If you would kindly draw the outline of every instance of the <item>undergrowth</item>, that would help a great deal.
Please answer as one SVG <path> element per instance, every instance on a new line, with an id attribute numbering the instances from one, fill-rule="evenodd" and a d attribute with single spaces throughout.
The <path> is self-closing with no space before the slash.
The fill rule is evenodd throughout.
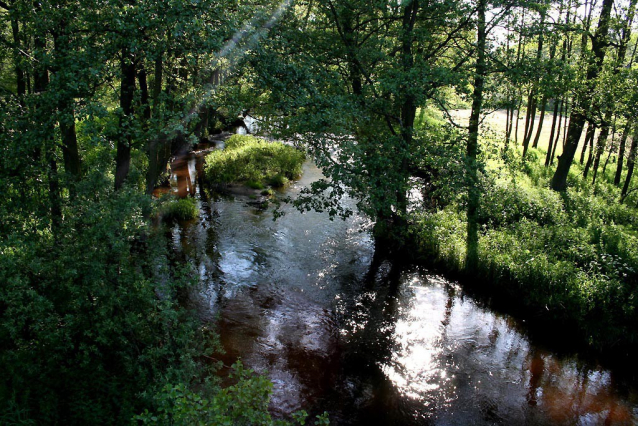
<path id="1" fill-rule="evenodd" d="M 594 188 L 583 179 L 580 165 L 574 165 L 568 180 L 569 190 L 561 194 L 548 189 L 553 169 L 544 167 L 541 162 L 542 155 L 532 150 L 526 161 L 522 161 L 519 154 L 514 153 L 515 161 L 488 168 L 483 184 L 483 193 L 479 220 L 481 228 L 479 239 L 479 266 L 470 278 L 494 288 L 544 316 L 574 326 L 588 344 L 598 349 L 614 347 L 636 347 L 638 343 L 638 221 L 636 208 L 619 203 L 619 190 L 602 177 Z M 464 273 L 464 261 L 466 250 L 466 217 L 463 197 L 459 195 L 458 199 L 439 211 L 422 213 L 415 217 L 413 233 L 421 254 L 452 272 Z"/>

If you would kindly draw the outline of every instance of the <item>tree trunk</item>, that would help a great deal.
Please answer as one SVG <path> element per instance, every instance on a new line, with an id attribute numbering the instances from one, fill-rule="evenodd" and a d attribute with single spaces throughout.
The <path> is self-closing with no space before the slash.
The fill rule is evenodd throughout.
<path id="1" fill-rule="evenodd" d="M 588 140 L 587 135 L 586 137 L 585 144 L 588 144 L 589 148 L 589 153 L 587 161 L 584 170 L 583 174 L 583 178 L 586 179 L 593 163 L 594 153 L 594 138 L 593 132 L 592 135 Z M 595 127 L 594 130 L 592 131 L 595 131 Z"/>
<path id="2" fill-rule="evenodd" d="M 625 182 L 623 188 L 621 192 L 621 202 L 623 201 L 627 194 L 634 170 L 635 162 L 638 150 L 638 127 L 635 128 L 630 151 L 628 155 L 627 162 L 627 174 L 625 178 Z"/>
<path id="3" fill-rule="evenodd" d="M 520 114 L 520 109 L 522 105 L 522 89 L 519 85 L 518 91 L 516 111 L 515 133 L 514 137 L 515 145 L 518 145 L 518 134 Z M 519 31 L 519 36 L 518 40 L 517 53 L 516 64 L 520 63 L 522 52 L 522 47 L 524 44 L 523 30 L 522 27 Z M 524 22 L 525 18 L 525 9 L 523 9 L 522 22 Z M 510 134 L 512 129 L 512 123 L 510 123 Z M 513 110 L 510 119 L 511 121 L 513 117 Z"/>
<path id="4" fill-rule="evenodd" d="M 614 185 L 617 186 L 620 184 L 626 147 L 626 142 L 632 126 L 632 121 L 627 121 L 621 138 L 620 143 L 618 154 L 617 168 L 614 179 Z"/>
<path id="5" fill-rule="evenodd" d="M 34 92 L 38 94 L 35 107 L 39 116 L 43 119 L 41 133 L 45 148 L 43 151 L 47 164 L 48 162 L 47 176 L 49 191 L 49 196 L 51 220 L 51 228 L 55 239 L 58 235 L 58 231 L 62 222 L 62 214 L 59 185 L 57 165 L 55 158 L 54 129 L 53 122 L 50 118 L 54 113 L 43 100 L 49 85 L 49 73 L 47 68 L 44 64 L 44 58 L 37 58 L 34 70 Z M 37 52 L 46 52 L 47 43 L 43 34 L 36 34 L 34 37 L 34 47 Z M 35 154 L 35 158 L 39 159 L 42 151 L 38 147 Z M 42 13 L 40 7 L 36 5 L 36 12 Z"/>
<path id="6" fill-rule="evenodd" d="M 146 193 L 151 195 L 160 176 L 171 156 L 171 141 L 166 134 L 162 133 L 158 137 L 150 139 L 147 146 L 147 153 L 149 161 L 149 165 L 146 176 Z M 160 96 L 162 92 L 163 82 L 163 54 L 159 53 L 154 65 L 154 78 L 152 100 L 152 117 L 156 120 L 161 120 L 161 113 Z"/>
<path id="7" fill-rule="evenodd" d="M 541 104 L 541 109 L 538 127 L 537 130 L 532 147 L 537 148 L 538 146 L 541 133 L 545 116 L 545 109 L 547 105 L 547 97 L 543 96 Z"/>
<path id="8" fill-rule="evenodd" d="M 121 189 L 129 174 L 131 157 L 132 141 L 132 131 L 130 127 L 132 125 L 133 101 L 135 88 L 136 72 L 135 58 L 127 48 L 122 49 L 121 70 L 120 104 L 121 112 L 119 123 L 119 132 L 117 144 L 115 182 L 115 190 Z"/>
<path id="9" fill-rule="evenodd" d="M 531 88 L 528 94 L 528 98 L 526 111 L 524 131 L 523 136 L 523 140 L 522 144 L 524 148 L 524 152 L 526 151 L 526 147 L 527 137 L 530 126 L 530 120 L 532 109 L 533 111 L 534 97 L 533 88 Z"/>
<path id="10" fill-rule="evenodd" d="M 12 32 L 14 45 L 13 52 L 14 66 L 16 77 L 17 94 L 20 102 L 24 107 L 24 96 L 26 93 L 26 88 L 25 73 L 22 65 L 20 47 L 22 44 L 19 29 L 19 23 L 17 19 L 12 19 L 11 22 Z"/>
<path id="11" fill-rule="evenodd" d="M 593 172 L 592 185 L 594 185 L 597 177 L 600 160 L 607 147 L 607 141 L 609 136 L 611 116 L 611 112 L 609 108 L 603 120 L 603 121 L 599 135 L 593 165 Z"/>
<path id="12" fill-rule="evenodd" d="M 588 176 L 591 169 L 592 164 L 594 164 L 594 137 L 592 136 L 589 140 L 589 154 L 587 157 L 587 162 L 585 165 L 585 170 L 583 170 L 583 179 L 587 179 L 587 175 Z M 585 143 L 587 143 L 587 138 L 585 135 Z"/>
<path id="13" fill-rule="evenodd" d="M 511 139 L 511 135 L 513 127 L 514 110 L 514 106 L 513 103 L 510 107 L 510 114 L 508 119 L 509 121 L 509 125 L 507 130 L 506 139 L 506 143 L 508 146 Z M 511 100 L 514 101 L 514 99 Z"/>
<path id="14" fill-rule="evenodd" d="M 603 176 L 605 175 L 607 166 L 608 166 L 609 162 L 614 150 L 614 144 L 616 129 L 615 131 L 615 126 L 614 124 L 614 129 L 612 132 L 611 138 L 610 139 L 611 143 L 608 150 L 608 155 L 606 160 L 603 166 L 602 172 L 601 172 Z"/>
<path id="15" fill-rule="evenodd" d="M 467 161 L 468 206 L 467 211 L 467 245 L 465 267 L 467 272 L 475 271 L 478 266 L 478 212 L 481 195 L 478 176 L 478 147 L 479 123 L 483 99 L 484 82 L 486 71 L 485 50 L 487 35 L 485 14 L 487 6 L 487 0 L 478 0 L 477 9 L 478 18 L 477 41 L 477 55 L 472 108 L 468 128 Z"/>
<path id="16" fill-rule="evenodd" d="M 509 104 L 509 100 L 508 98 L 508 103 L 506 107 L 506 119 L 505 140 L 505 147 L 503 148 L 507 149 L 509 145 L 510 129 L 510 112 L 511 108 Z"/>
<path id="17" fill-rule="evenodd" d="M 62 148 L 65 170 L 69 174 L 73 180 L 79 180 L 81 173 L 81 161 L 78 146 L 73 105 L 69 105 L 63 100 L 60 105 L 60 111 L 62 115 L 59 124 L 62 140 Z"/>
<path id="18" fill-rule="evenodd" d="M 532 105 L 528 104 L 528 112 L 526 116 L 526 122 L 524 134 L 523 139 L 523 158 L 526 155 L 533 130 L 535 118 L 536 106 L 536 97 L 535 93 L 530 93 L 531 100 L 531 104 Z"/>
<path id="19" fill-rule="evenodd" d="M 513 108 L 511 96 L 511 86 L 508 80 L 506 84 L 506 121 L 505 136 L 505 140 L 504 153 L 509 148 L 509 144 L 511 129 L 511 125 L 510 114 L 513 113 Z M 510 36 L 511 14 L 508 18 L 507 25 L 506 48 L 506 65 L 508 68 L 511 67 L 510 58 Z"/>
<path id="20" fill-rule="evenodd" d="M 565 108 L 566 100 L 562 100 L 561 105 L 561 110 L 559 118 L 558 129 L 555 140 L 554 141 L 552 151 L 551 153 L 550 164 L 553 164 L 554 162 L 555 155 L 557 146 L 560 139 L 562 126 L 563 117 L 565 116 Z M 566 122 L 566 117 L 565 120 Z"/>
<path id="21" fill-rule="evenodd" d="M 144 66 L 140 66 L 140 69 L 138 73 L 138 80 L 140 91 L 140 104 L 142 112 L 142 116 L 144 128 L 144 130 L 148 130 L 148 123 L 151 118 L 151 111 L 150 98 L 147 80 L 147 75 L 146 70 Z"/>
<path id="22" fill-rule="evenodd" d="M 591 147 L 593 144 L 592 142 L 595 134 L 596 128 L 596 126 L 590 122 L 589 121 L 586 133 L 585 139 L 582 150 L 581 151 L 580 164 L 583 165 L 587 150 L 588 146 L 590 146 L 590 153 L 591 151 Z"/>
<path id="23" fill-rule="evenodd" d="M 59 126 L 62 143 L 62 150 L 65 170 L 72 181 L 76 181 L 80 179 L 81 173 L 81 162 L 77 138 L 74 110 L 74 105 L 75 91 L 71 86 L 63 70 L 57 70 L 56 73 L 61 75 L 58 79 L 62 86 L 58 98 Z M 66 27 L 63 21 L 53 34 L 54 47 L 58 55 L 62 57 L 67 56 L 70 49 L 68 45 L 68 35 L 65 33 Z M 70 191 L 73 196 L 74 190 L 71 186 Z"/>
<path id="24" fill-rule="evenodd" d="M 520 115 L 520 109 L 522 105 L 522 89 L 519 88 L 518 98 L 518 102 L 516 118 L 515 125 L 515 137 L 514 135 L 515 144 L 518 145 L 518 140 L 519 142 L 518 135 L 519 131 Z"/>
<path id="25" fill-rule="evenodd" d="M 401 169 L 406 171 L 409 167 L 409 153 L 412 147 L 412 143 L 417 106 L 415 97 L 410 90 L 406 90 L 401 111 L 401 135 L 403 142 L 401 153 L 403 157 L 401 163 Z M 402 27 L 402 59 L 403 71 L 407 74 L 411 73 L 414 67 L 414 59 L 412 49 L 413 39 L 413 33 L 417 18 L 419 9 L 419 1 L 413 0 L 405 5 L 404 9 Z M 407 198 L 408 182 L 407 175 L 402 181 L 397 193 L 397 214 L 395 219 L 398 223 L 401 230 L 407 223 L 407 212 L 408 202 Z"/>
<path id="26" fill-rule="evenodd" d="M 535 124 L 535 119 L 538 106 L 538 91 L 539 81 L 537 80 L 533 82 L 533 87 L 531 91 L 532 101 L 531 103 L 532 107 L 529 117 L 530 117 L 529 129 L 525 135 L 523 145 L 524 145 L 523 158 L 525 156 L 531 140 Z M 544 41 L 544 25 L 546 14 L 545 9 L 541 8 L 540 30 L 537 47 L 536 58 L 536 65 L 540 67 L 541 60 Z M 546 98 L 544 95 L 542 99 L 543 110 L 541 114 L 544 114 L 544 107 L 546 102 Z M 538 145 L 535 140 L 534 148 Z M 539 122 L 539 132 L 540 130 L 540 126 Z"/>
<path id="27" fill-rule="evenodd" d="M 554 106 L 552 124 L 549 138 L 548 143 L 548 147 L 546 155 L 545 163 L 545 167 L 549 166 L 551 162 L 553 148 L 553 144 L 556 127 L 557 121 L 557 116 L 559 111 L 560 101 L 558 98 L 553 101 L 555 102 Z M 559 128 L 560 130 L 560 123 Z"/>
<path id="28" fill-rule="evenodd" d="M 588 112 L 592 102 L 592 94 L 593 87 L 589 87 L 579 98 L 578 102 L 574 107 L 570 116 L 569 128 L 562 155 L 560 156 L 557 168 L 551 183 L 551 187 L 556 191 L 562 191 L 566 190 L 566 182 L 568 173 L 570 168 L 587 118 L 585 114 Z M 592 48 L 594 55 L 588 66 L 586 81 L 591 83 L 598 77 L 605 57 L 611 10 L 613 5 L 613 0 L 603 0 L 602 9 L 598 26 L 596 33 L 592 40 Z"/>

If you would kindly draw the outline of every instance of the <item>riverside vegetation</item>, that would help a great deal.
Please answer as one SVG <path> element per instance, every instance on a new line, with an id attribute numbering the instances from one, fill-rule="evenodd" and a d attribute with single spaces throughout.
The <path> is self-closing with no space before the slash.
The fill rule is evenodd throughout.
<path id="1" fill-rule="evenodd" d="M 519 151 L 512 150 L 507 153 L 506 161 L 490 162 L 483 181 L 484 194 L 479 215 L 480 230 L 479 237 L 478 265 L 470 280 L 488 287 L 490 293 L 500 293 L 518 306 L 539 314 L 547 321 L 551 318 L 558 326 L 567 324 L 586 342 L 597 350 L 635 350 L 638 340 L 638 216 L 635 207 L 617 203 L 621 191 L 612 184 L 613 176 L 605 175 L 594 188 L 582 178 L 582 167 L 576 166 L 569 175 L 567 192 L 560 194 L 549 189 L 550 172 L 541 162 L 545 152 L 531 150 L 523 160 Z M 463 196 L 457 196 L 442 210 L 415 214 L 412 229 L 414 240 L 421 255 L 448 271 L 462 273 L 466 256 L 465 238 L 467 226 Z"/>
<path id="2" fill-rule="evenodd" d="M 299 179 L 302 172 L 302 165 L 306 158 L 304 153 L 293 147 L 279 142 L 269 142 L 249 135 L 233 135 L 226 141 L 224 150 L 214 151 L 206 156 L 205 179 L 212 186 L 218 186 L 233 183 L 241 183 L 253 189 L 263 189 L 267 186 L 278 188 L 285 186 L 291 180 Z"/>

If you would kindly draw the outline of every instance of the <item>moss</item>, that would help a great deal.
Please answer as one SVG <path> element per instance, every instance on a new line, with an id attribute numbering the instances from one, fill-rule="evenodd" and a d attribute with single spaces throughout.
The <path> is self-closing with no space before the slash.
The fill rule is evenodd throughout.
<path id="1" fill-rule="evenodd" d="M 219 151 L 214 151 L 206 157 L 205 178 L 209 185 L 216 185 L 232 183 L 243 183 L 254 189 L 262 189 L 269 185 L 278 187 L 283 186 L 290 180 L 298 179 L 302 173 L 302 166 L 305 159 L 304 153 L 291 146 L 286 145 L 280 142 L 269 142 L 252 136 L 234 135 L 226 142 L 226 149 Z"/>

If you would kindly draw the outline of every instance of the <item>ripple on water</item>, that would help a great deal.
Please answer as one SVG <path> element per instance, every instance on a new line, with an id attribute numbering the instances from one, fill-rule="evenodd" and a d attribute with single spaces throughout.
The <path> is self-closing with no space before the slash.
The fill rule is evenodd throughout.
<path id="1" fill-rule="evenodd" d="M 267 374 L 274 384 L 272 410 L 282 416 L 302 408 L 311 411 L 329 411 L 334 424 L 522 424 L 537 425 L 636 424 L 638 417 L 638 392 L 613 373 L 570 356 L 559 355 L 530 342 L 513 318 L 494 313 L 465 294 L 457 284 L 417 268 L 402 269 L 388 262 L 372 265 L 373 245 L 369 232 L 370 222 L 360 217 L 331 222 L 326 214 L 312 213 L 302 214 L 284 206 L 287 215 L 273 223 L 271 212 L 258 213 L 239 201 L 220 200 L 202 204 L 202 220 L 172 229 L 173 244 L 196 266 L 202 284 L 200 292 L 193 296 L 206 319 L 218 317 L 220 338 L 226 352 L 222 359 L 229 364 L 240 356 L 248 367 Z M 306 180 L 292 186 L 292 193 L 319 175 L 315 167 L 306 164 Z"/>

